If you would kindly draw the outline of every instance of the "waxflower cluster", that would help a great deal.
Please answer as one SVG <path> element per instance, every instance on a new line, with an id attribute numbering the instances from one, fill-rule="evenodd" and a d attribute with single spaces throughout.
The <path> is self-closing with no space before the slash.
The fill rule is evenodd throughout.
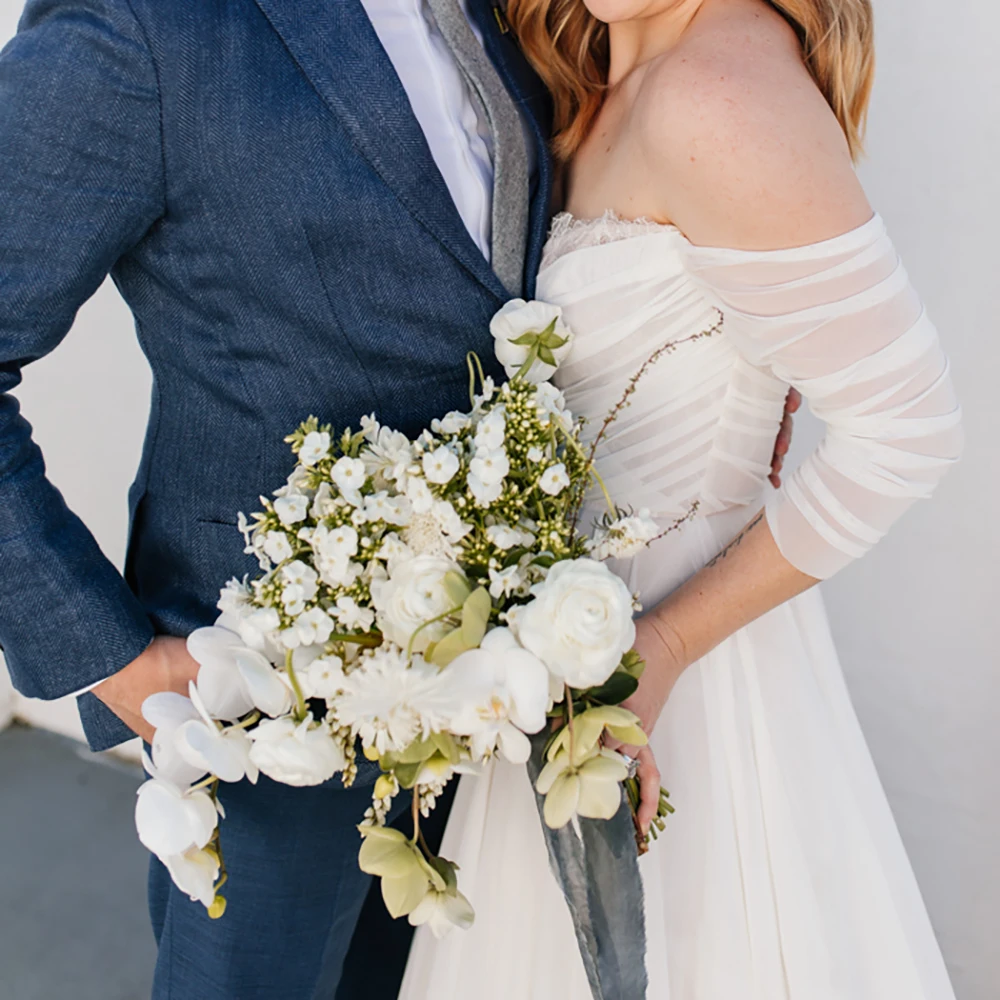
<path id="1" fill-rule="evenodd" d="M 135 812 L 140 840 L 165 863 L 177 885 L 216 917 L 225 910 L 219 782 L 256 781 L 260 773 L 291 786 L 318 785 L 338 775 L 346 786 L 356 778 L 359 752 L 381 767 L 361 829 L 360 867 L 379 877 L 388 911 L 441 934 L 474 919 L 451 862 L 428 852 L 418 827 L 455 773 L 475 772 L 494 755 L 525 763 L 531 753 L 530 735 L 552 729 L 537 790 L 545 796 L 544 821 L 557 829 L 578 817 L 611 818 L 620 806 L 627 769 L 621 757 L 602 748 L 605 732 L 630 745 L 646 742 L 636 716 L 619 706 L 635 689 L 642 664 L 632 650 L 636 599 L 602 560 L 632 555 L 659 532 L 647 515 L 611 510 L 590 537 L 578 525 L 583 499 L 595 484 L 594 446 L 550 379 L 573 341 L 557 307 L 514 300 L 498 312 L 490 327 L 509 380 L 497 386 L 469 356 L 471 409 L 446 413 L 413 440 L 367 416 L 356 430 L 337 431 L 312 417 L 287 439 L 297 462 L 286 483 L 239 525 L 261 571 L 254 580 L 231 580 L 220 593 L 218 622 L 191 634 L 187 647 L 201 667 L 187 697 L 168 692 L 148 698 L 143 713 L 156 730 Z M 395 798 L 412 795 L 413 837 L 384 825 Z"/>

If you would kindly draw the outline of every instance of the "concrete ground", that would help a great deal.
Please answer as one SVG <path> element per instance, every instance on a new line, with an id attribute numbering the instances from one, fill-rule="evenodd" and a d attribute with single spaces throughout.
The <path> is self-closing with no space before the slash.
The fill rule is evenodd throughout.
<path id="1" fill-rule="evenodd" d="M 135 792 L 142 778 L 139 768 L 90 753 L 77 742 L 46 732 L 17 725 L 0 732 L 0 1000 L 148 1000 L 155 949 L 146 909 L 145 886 L 148 855 L 136 838 L 133 820 Z"/>

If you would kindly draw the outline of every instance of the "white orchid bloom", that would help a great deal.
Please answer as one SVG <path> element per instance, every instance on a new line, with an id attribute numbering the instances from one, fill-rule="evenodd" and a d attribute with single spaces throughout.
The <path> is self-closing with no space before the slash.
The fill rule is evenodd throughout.
<path id="1" fill-rule="evenodd" d="M 347 762 L 341 744 L 334 738 L 325 724 L 318 724 L 309 716 L 299 724 L 292 716 L 264 721 L 251 733 L 253 745 L 249 756 L 265 775 L 278 782 L 299 787 L 321 784 L 343 769 Z"/>
<path id="2" fill-rule="evenodd" d="M 543 663 L 519 644 L 508 628 L 496 628 L 487 633 L 479 648 L 466 651 L 454 659 L 445 672 L 460 692 L 462 708 L 452 719 L 450 728 L 457 734 L 470 736 L 474 760 L 480 758 L 498 747 L 506 758 L 515 763 L 524 763 L 530 755 L 530 743 L 524 734 L 537 732 L 544 727 L 549 699 L 549 675 Z"/>
<path id="3" fill-rule="evenodd" d="M 215 896 L 215 885 L 220 873 L 220 858 L 212 849 L 192 849 L 180 854 L 168 856 L 161 859 L 168 871 L 175 885 L 193 901 L 201 902 L 207 909 L 213 903 Z"/>
<path id="4" fill-rule="evenodd" d="M 152 761 L 159 776 L 180 787 L 185 787 L 197 781 L 206 773 L 206 769 L 193 766 L 179 753 L 174 738 L 179 728 L 186 722 L 200 718 L 197 708 L 190 699 L 176 692 L 159 692 L 146 698 L 141 707 L 141 714 L 155 729 L 151 743 Z"/>
<path id="5" fill-rule="evenodd" d="M 246 777 L 254 784 L 258 779 L 258 769 L 250 758 L 251 743 L 245 730 L 238 728 L 220 729 L 205 707 L 195 683 L 190 681 L 189 688 L 190 699 L 198 714 L 198 718 L 186 721 L 175 731 L 174 742 L 181 757 L 191 765 L 211 774 L 226 782 L 237 782 Z"/>
<path id="6" fill-rule="evenodd" d="M 422 900 L 408 915 L 408 922 L 415 927 L 426 924 L 437 939 L 441 939 L 454 928 L 468 929 L 474 923 L 474 911 L 468 899 L 456 889 L 442 893 L 431 887 Z"/>
<path id="7" fill-rule="evenodd" d="M 183 788 L 161 776 L 147 754 L 143 750 L 143 765 L 152 778 L 141 785 L 137 793 L 135 820 L 139 839 L 152 853 L 161 858 L 204 847 L 211 839 L 218 821 L 218 810 L 210 795 L 203 789 Z"/>
<path id="8" fill-rule="evenodd" d="M 197 681 L 199 693 L 211 717 L 234 722 L 256 707 L 266 714 L 276 716 L 287 711 L 291 703 L 289 689 L 263 654 L 247 646 L 238 635 L 225 628 L 215 626 L 196 630 L 187 638 L 188 652 L 200 665 Z"/>

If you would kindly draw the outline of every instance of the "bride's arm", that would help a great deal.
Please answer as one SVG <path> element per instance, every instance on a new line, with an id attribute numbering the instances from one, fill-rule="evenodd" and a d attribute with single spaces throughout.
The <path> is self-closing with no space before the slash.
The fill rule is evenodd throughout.
<path id="1" fill-rule="evenodd" d="M 646 155 L 664 181 L 663 217 L 673 219 L 690 241 L 683 252 L 688 272 L 723 313 L 725 333 L 747 358 L 799 389 L 827 426 L 826 439 L 716 558 L 641 619 L 637 646 L 649 665 L 632 706 L 649 726 L 654 723 L 678 675 L 730 635 L 866 552 L 915 499 L 928 495 L 962 448 L 959 412 L 936 335 L 878 218 L 873 219 L 836 122 L 814 87 L 804 86 L 794 70 L 759 62 L 713 74 L 687 66 L 693 76 L 679 85 L 689 99 L 662 100 L 668 118 L 648 135 Z"/>

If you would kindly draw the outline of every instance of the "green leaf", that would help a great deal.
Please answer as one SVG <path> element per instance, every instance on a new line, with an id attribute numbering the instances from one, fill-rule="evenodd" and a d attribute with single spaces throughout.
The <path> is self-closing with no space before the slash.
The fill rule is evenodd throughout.
<path id="1" fill-rule="evenodd" d="M 491 598 L 488 591 L 483 587 L 479 587 L 468 596 L 463 605 L 461 633 L 467 649 L 477 647 L 485 635 L 492 606 Z"/>
<path id="2" fill-rule="evenodd" d="M 636 650 L 632 649 L 625 653 L 622 659 L 621 664 L 619 669 L 629 674 L 638 680 L 640 679 L 645 669 L 645 662 Z"/>
<path id="3" fill-rule="evenodd" d="M 618 705 L 635 693 L 639 685 L 638 679 L 623 670 L 619 669 L 602 685 L 587 692 L 587 698 L 603 705 Z"/>
<path id="4" fill-rule="evenodd" d="M 407 764 L 400 764 L 394 769 L 394 773 L 401 787 L 405 789 L 412 789 L 424 765 L 423 761 Z"/>
<path id="5" fill-rule="evenodd" d="M 411 913 L 422 900 L 431 886 L 423 866 L 415 865 L 412 871 L 406 875 L 398 878 L 383 878 L 381 884 L 383 899 L 390 914 L 394 919 Z"/>
<path id="6" fill-rule="evenodd" d="M 460 752 L 459 747 L 453 736 L 449 733 L 441 732 L 433 732 L 430 738 L 437 748 L 440 753 L 452 764 L 457 764 L 460 759 Z"/>
<path id="7" fill-rule="evenodd" d="M 439 667 L 444 667 L 451 663 L 459 654 L 466 651 L 469 647 L 464 641 L 462 628 L 458 628 L 450 632 L 434 644 L 433 651 L 429 656 L 425 653 L 425 659 Z"/>
<path id="8" fill-rule="evenodd" d="M 439 874 L 444 881 L 446 891 L 451 892 L 457 891 L 457 873 L 458 866 L 454 863 L 442 857 L 435 856 L 427 859 L 427 863 Z"/>
<path id="9" fill-rule="evenodd" d="M 400 764 L 412 764 L 421 763 L 425 761 L 436 752 L 436 747 L 432 740 L 420 740 L 413 742 L 396 755 Z"/>
<path id="10" fill-rule="evenodd" d="M 445 574 L 442 581 L 443 586 L 453 606 L 461 606 L 473 589 L 465 575 L 457 571 L 452 570 Z"/>

